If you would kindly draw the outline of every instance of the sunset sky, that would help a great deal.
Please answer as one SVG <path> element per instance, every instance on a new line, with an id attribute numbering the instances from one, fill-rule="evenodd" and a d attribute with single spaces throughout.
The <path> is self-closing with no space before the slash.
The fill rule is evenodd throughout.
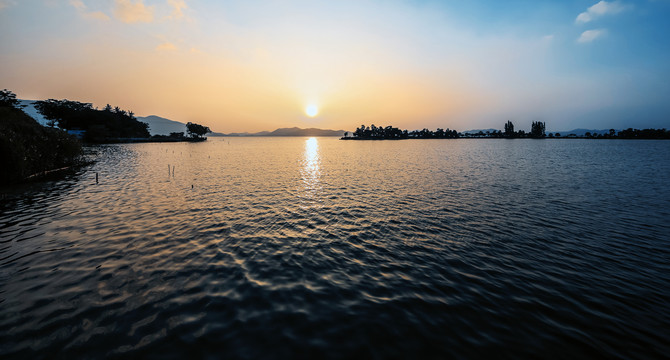
<path id="1" fill-rule="evenodd" d="M 10 89 L 23 99 L 66 99 L 90 102 L 101 108 L 108 103 L 134 111 L 137 116 L 157 115 L 179 121 L 201 123 L 219 132 L 257 131 L 296 126 L 351 130 L 363 124 L 390 125 L 410 129 L 445 127 L 455 129 L 502 128 L 505 120 L 512 120 L 518 129 L 529 128 L 532 120 L 546 121 L 548 131 L 581 128 L 670 127 L 670 0 L 596 2 L 592 0 L 536 1 L 366 1 L 65 0 L 0 0 L 0 88 Z M 309 118 L 305 110 L 310 105 L 318 107 L 318 115 Z"/>

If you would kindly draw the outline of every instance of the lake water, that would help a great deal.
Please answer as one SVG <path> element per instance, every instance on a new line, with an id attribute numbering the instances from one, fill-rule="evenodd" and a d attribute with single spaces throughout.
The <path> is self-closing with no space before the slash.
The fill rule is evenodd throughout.
<path id="1" fill-rule="evenodd" d="M 11 191 L 0 204 L 0 358 L 180 357 L 251 358 L 482 358 L 656 358 L 670 353 L 670 141 L 477 139 L 380 141 L 340 141 L 334 138 L 212 138 L 204 143 L 127 144 L 96 147 L 98 162 L 66 178 Z"/>

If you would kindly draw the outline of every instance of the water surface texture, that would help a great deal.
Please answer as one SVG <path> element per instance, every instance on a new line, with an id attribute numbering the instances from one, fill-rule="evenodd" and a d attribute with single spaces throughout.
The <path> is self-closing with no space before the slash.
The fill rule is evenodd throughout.
<path id="1" fill-rule="evenodd" d="M 670 141 L 524 140 L 461 140 L 341 141 L 331 138 L 212 138 L 205 143 L 128 144 L 97 147 L 99 162 L 67 178 L 31 187 L 23 196 L 7 196 L 0 205 L 0 358 L 147 357 L 281 358 L 404 357 L 474 358 L 484 356 L 499 358 L 652 358 L 670 355 Z"/>

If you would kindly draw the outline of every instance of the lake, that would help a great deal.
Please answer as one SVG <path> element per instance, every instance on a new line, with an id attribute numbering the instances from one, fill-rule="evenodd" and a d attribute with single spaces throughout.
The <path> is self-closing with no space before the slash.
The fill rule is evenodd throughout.
<path id="1" fill-rule="evenodd" d="M 670 141 L 485 139 L 376 141 L 340 141 L 335 138 L 212 138 L 202 143 L 123 144 L 93 147 L 98 162 L 62 179 L 11 190 L 0 204 L 0 358 L 129 358 L 377 358 L 660 358 L 670 353 Z"/>

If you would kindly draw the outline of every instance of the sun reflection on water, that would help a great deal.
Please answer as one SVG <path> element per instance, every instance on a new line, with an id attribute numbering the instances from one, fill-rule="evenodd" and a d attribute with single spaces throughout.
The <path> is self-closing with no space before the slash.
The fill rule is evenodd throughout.
<path id="1" fill-rule="evenodd" d="M 301 170 L 303 182 L 306 190 L 311 191 L 317 190 L 320 184 L 320 165 L 321 165 L 318 141 L 314 136 L 305 141 L 305 147 L 303 163 Z"/>

